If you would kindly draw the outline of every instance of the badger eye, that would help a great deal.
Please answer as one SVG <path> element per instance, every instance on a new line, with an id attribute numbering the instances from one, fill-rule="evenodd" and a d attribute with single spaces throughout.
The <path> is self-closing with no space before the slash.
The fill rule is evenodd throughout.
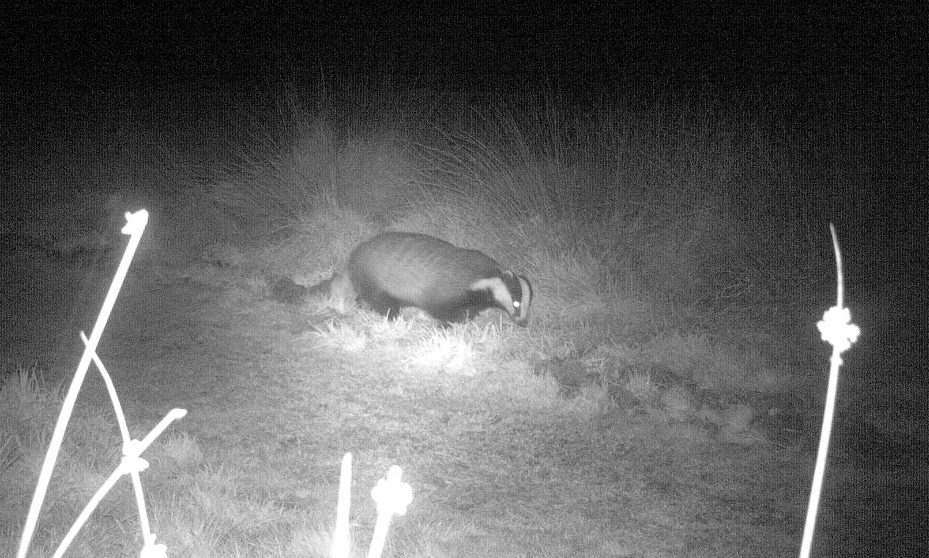
<path id="1" fill-rule="evenodd" d="M 518 301 L 513 301 L 513 305 L 515 308 L 519 308 L 521 305 L 522 304 Z"/>

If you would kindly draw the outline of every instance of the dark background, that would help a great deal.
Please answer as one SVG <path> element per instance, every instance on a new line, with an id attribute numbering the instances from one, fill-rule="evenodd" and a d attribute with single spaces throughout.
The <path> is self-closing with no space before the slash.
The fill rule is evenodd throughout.
<path id="1" fill-rule="evenodd" d="M 199 82 L 241 84 L 301 68 L 342 72 L 392 72 L 399 78 L 421 80 L 425 85 L 479 88 L 501 83 L 515 85 L 537 75 L 579 88 L 622 86 L 710 84 L 743 90 L 780 86 L 798 88 L 798 94 L 826 94 L 840 85 L 896 97 L 924 89 L 929 58 L 924 37 L 929 9 L 924 2 L 861 3 L 857 2 L 804 3 L 737 2 L 725 3 L 612 2 L 549 6 L 530 2 L 470 2 L 340 3 L 224 2 L 80 3 L 38 2 L 7 5 L 4 47 L 9 88 L 56 87 L 74 91 L 106 84 L 118 87 L 149 87 L 154 84 Z"/>
<path id="2" fill-rule="evenodd" d="M 702 98 L 739 99 L 761 115 L 775 98 L 779 111 L 821 136 L 809 142 L 823 147 L 822 153 L 811 152 L 801 182 L 808 185 L 807 203 L 823 221 L 835 221 L 845 248 L 850 297 L 871 297 L 893 282 L 893 301 L 901 308 L 923 307 L 928 263 L 926 218 L 929 133 L 927 110 L 929 2 L 612 2 L 547 5 L 528 2 L 415 2 L 391 3 L 237 2 L 184 2 L 5 2 L 2 21 L 4 147 L 8 157 L 15 158 L 40 123 L 106 109 L 127 114 L 143 110 L 146 95 L 155 91 L 189 99 L 199 91 L 246 97 L 257 89 L 273 90 L 285 84 L 310 90 L 322 79 L 343 77 L 360 86 L 388 80 L 422 90 L 515 96 L 539 84 L 551 88 L 571 113 L 629 98 L 644 102 Z M 839 156 L 827 146 L 840 132 L 855 150 Z M 912 317 L 898 329 L 923 328 L 925 319 Z M 912 346 L 924 345 L 918 336 L 906 342 Z M 6 183 L 6 200 L 17 186 Z"/>

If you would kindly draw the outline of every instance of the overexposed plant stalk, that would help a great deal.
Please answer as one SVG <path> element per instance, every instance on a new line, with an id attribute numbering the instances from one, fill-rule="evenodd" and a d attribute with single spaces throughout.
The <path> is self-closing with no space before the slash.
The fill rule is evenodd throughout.
<path id="1" fill-rule="evenodd" d="M 834 346 L 830 361 L 831 365 L 821 433 L 802 542 L 799 557 L 808 558 L 810 555 L 827 456 L 835 405 L 839 369 L 842 363 L 841 354 L 855 342 L 860 332 L 859 328 L 850 322 L 850 310 L 843 307 L 843 281 L 841 253 L 834 225 L 830 223 L 830 228 L 836 260 L 837 276 L 837 304 L 825 312 L 823 319 L 817 325 L 821 333 L 822 339 Z"/>

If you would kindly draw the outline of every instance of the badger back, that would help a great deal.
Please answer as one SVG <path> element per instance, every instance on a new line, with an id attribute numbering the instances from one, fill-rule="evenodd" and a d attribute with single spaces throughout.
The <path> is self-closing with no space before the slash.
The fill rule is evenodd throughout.
<path id="1" fill-rule="evenodd" d="M 378 235 L 358 245 L 350 256 L 349 269 L 355 287 L 359 292 L 370 291 L 380 291 L 405 302 L 422 307 L 436 306 L 462 300 L 468 296 L 473 282 L 501 274 L 500 266 L 493 260 L 479 251 L 459 248 L 438 238 L 420 234 L 391 232 Z"/>

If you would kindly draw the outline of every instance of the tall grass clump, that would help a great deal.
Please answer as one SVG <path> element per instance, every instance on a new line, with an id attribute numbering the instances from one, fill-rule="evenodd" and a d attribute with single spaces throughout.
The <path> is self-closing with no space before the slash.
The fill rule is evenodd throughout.
<path id="1" fill-rule="evenodd" d="M 553 93 L 510 103 L 499 100 L 474 109 L 469 121 L 427 131 L 416 140 L 418 174 L 414 216 L 402 223 L 426 221 L 427 232 L 475 239 L 474 245 L 499 248 L 541 281 L 544 292 L 561 298 L 552 305 L 563 309 L 597 292 L 636 297 L 644 289 L 685 322 L 704 322 L 715 316 L 749 314 L 749 307 L 767 306 L 763 313 L 775 312 L 772 299 L 801 286 L 817 259 L 808 256 L 826 250 L 812 241 L 812 220 L 804 201 L 796 198 L 798 156 L 793 129 L 770 127 L 753 113 L 733 102 L 730 106 L 678 100 L 679 105 L 606 105 L 582 114 L 567 112 Z"/>
<path id="2" fill-rule="evenodd" d="M 256 105 L 240 109 L 238 143 L 233 155 L 209 188 L 207 197 L 220 212 L 210 217 L 215 223 L 213 252 L 241 251 L 267 273 L 301 275 L 313 280 L 339 266 L 356 243 L 370 234 L 373 224 L 386 222 L 389 215 L 406 202 L 404 193 L 409 187 L 409 176 L 402 146 L 394 130 L 405 125 L 396 108 L 384 99 L 363 97 L 357 101 L 368 103 L 357 111 L 347 109 L 340 81 L 318 86 L 309 96 L 287 87 L 268 108 Z M 378 106 L 386 106 L 384 115 L 377 115 Z"/>
<path id="3" fill-rule="evenodd" d="M 561 320 L 576 309 L 577 319 L 599 309 L 603 319 L 632 312 L 633 329 L 710 327 L 750 318 L 769 324 L 790 319 L 805 303 L 792 294 L 818 292 L 825 284 L 809 288 L 809 278 L 817 275 L 828 247 L 815 232 L 816 214 L 803 195 L 801 164 L 803 130 L 777 114 L 761 118 L 754 104 L 696 96 L 646 104 L 606 103 L 582 112 L 570 108 L 552 91 L 510 100 L 492 97 L 467 104 L 449 103 L 445 110 L 413 92 L 390 102 L 360 94 L 356 106 L 337 84 L 316 89 L 309 100 L 292 89 L 285 92 L 270 119 L 242 146 L 238 161 L 211 190 L 240 232 L 280 242 L 264 252 L 265 266 L 317 278 L 332 271 L 359 240 L 383 228 L 423 232 L 478 249 L 532 277 L 540 295 L 533 315 Z M 304 262 L 308 267 L 295 270 L 291 262 Z"/>
<path id="4" fill-rule="evenodd" d="M 403 105 L 404 96 L 385 93 L 378 96 L 359 95 L 354 104 L 344 97 L 353 84 L 327 81 L 309 95 L 298 93 L 293 86 L 287 87 L 278 97 L 272 110 L 254 108 L 252 113 L 246 111 L 241 123 L 244 138 L 230 164 L 212 189 L 214 197 L 238 220 L 271 223 L 273 228 L 288 224 L 295 218 L 334 207 L 348 208 L 382 222 L 393 206 L 402 204 L 409 185 L 409 173 L 400 136 L 409 125 Z"/>

